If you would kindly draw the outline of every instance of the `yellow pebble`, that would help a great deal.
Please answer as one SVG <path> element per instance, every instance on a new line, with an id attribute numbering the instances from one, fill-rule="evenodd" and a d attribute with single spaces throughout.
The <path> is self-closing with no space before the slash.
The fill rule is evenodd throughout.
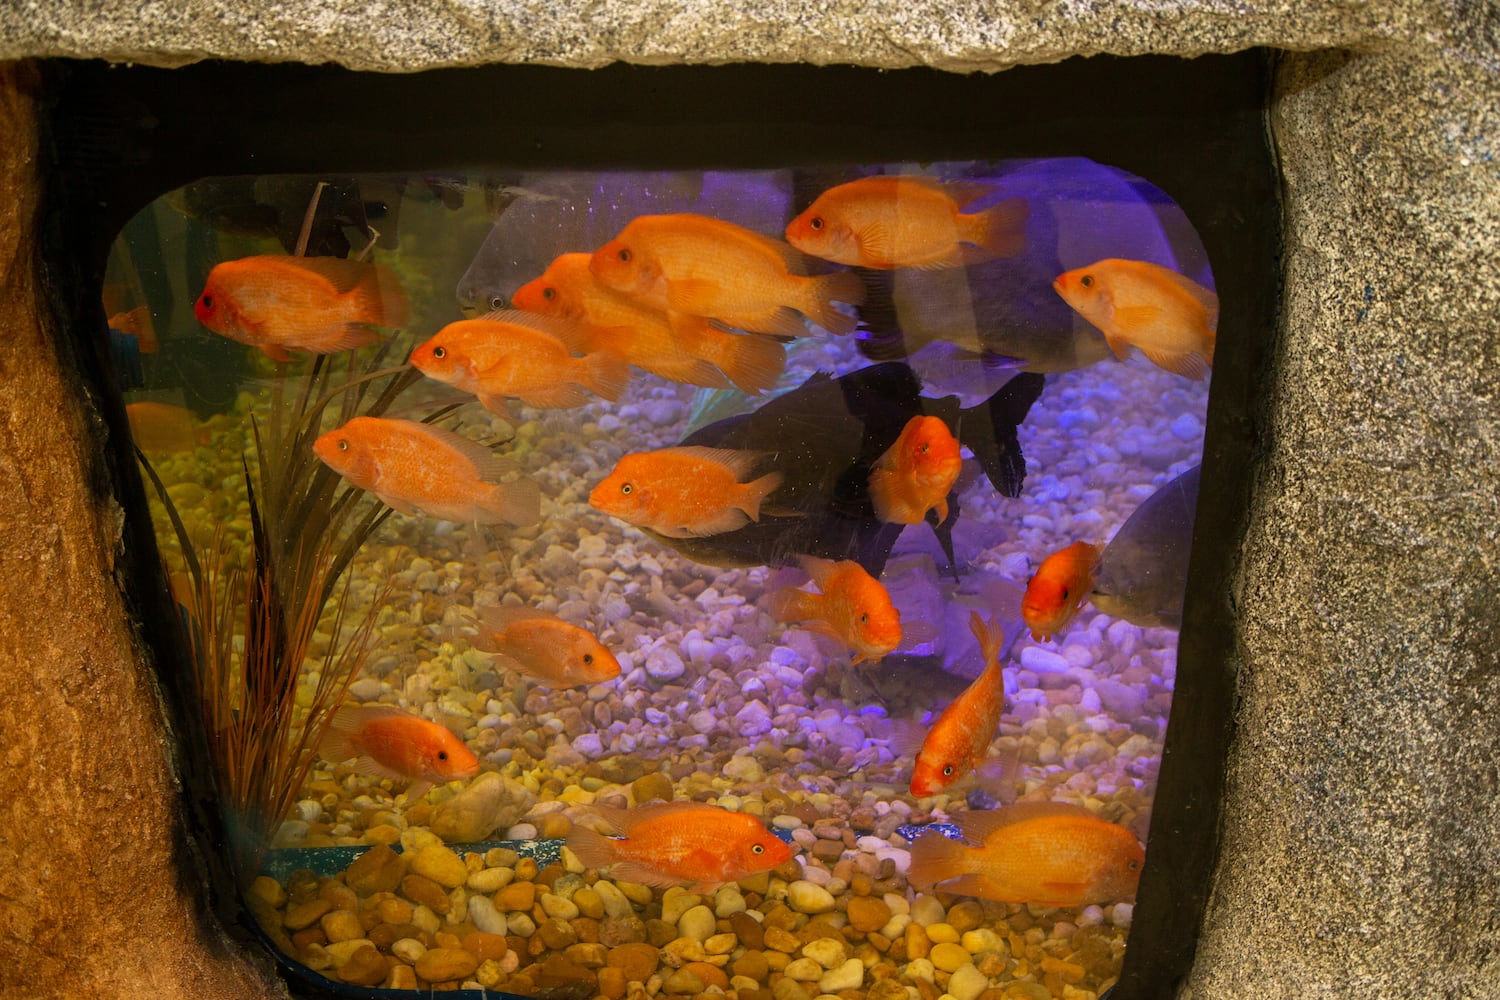
<path id="1" fill-rule="evenodd" d="M 944 971 L 951 973 L 963 965 L 972 963 L 969 953 L 956 943 L 952 942 L 941 942 L 934 945 L 929 953 L 928 957 L 934 966 Z"/>
<path id="2" fill-rule="evenodd" d="M 951 924 L 939 922 L 930 925 L 925 929 L 929 940 L 935 944 L 940 943 L 956 943 L 960 941 L 960 934 Z"/>

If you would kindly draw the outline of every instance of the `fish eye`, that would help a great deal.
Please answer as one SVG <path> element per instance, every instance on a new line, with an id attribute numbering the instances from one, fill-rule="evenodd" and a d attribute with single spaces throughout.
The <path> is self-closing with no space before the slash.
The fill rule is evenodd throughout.
<path id="1" fill-rule="evenodd" d="M 587 665 L 592 664 L 594 659 L 592 653 L 585 653 L 583 656 L 583 662 Z"/>
<path id="2" fill-rule="evenodd" d="M 545 300 L 553 300 L 556 296 L 556 290 L 551 287 L 547 287 L 542 290 L 542 295 Z"/>
<path id="3" fill-rule="evenodd" d="M 752 845 L 751 852 L 756 855 L 764 854 L 765 849 L 764 845 L 757 843 Z"/>
<path id="4" fill-rule="evenodd" d="M 444 750 L 440 750 L 437 754 L 437 759 L 441 761 L 446 761 L 448 758 L 448 753 Z"/>
<path id="5" fill-rule="evenodd" d="M 824 226 L 824 220 L 820 217 L 814 217 L 808 221 L 810 228 L 815 231 L 821 231 Z"/>
<path id="6" fill-rule="evenodd" d="M 1080 278 L 1080 283 L 1083 287 L 1088 288 L 1093 286 L 1094 280 L 1091 275 L 1085 275 Z"/>
<path id="7" fill-rule="evenodd" d="M 1137 870 L 1141 867 L 1141 863 L 1138 860 L 1132 859 L 1128 863 L 1128 869 L 1133 872 Z"/>
<path id="8" fill-rule="evenodd" d="M 628 495 L 633 492 L 633 486 L 629 483 L 625 483 L 621 485 L 621 494 Z"/>
<path id="9" fill-rule="evenodd" d="M 343 438 L 337 440 L 337 446 L 340 451 L 347 451 L 349 448 L 349 443 L 347 439 L 341 439 Z"/>
<path id="10" fill-rule="evenodd" d="M 1062 600 L 1066 601 L 1069 597 L 1069 588 L 1064 587 L 1062 591 Z"/>
<path id="11" fill-rule="evenodd" d="M 441 346 L 433 347 L 432 355 L 435 359 L 442 360 L 446 355 L 446 348 Z"/>
<path id="12" fill-rule="evenodd" d="M 954 768 L 951 764 L 945 766 L 942 771 L 942 773 L 945 777 L 950 776 L 954 773 Z"/>
<path id="13" fill-rule="evenodd" d="M 626 263 L 630 262 L 631 258 L 631 252 L 629 248 L 621 248 L 618 252 L 618 258 L 621 262 Z"/>
<path id="14" fill-rule="evenodd" d="M 504 296 L 500 295 L 494 295 L 489 300 L 489 305 L 491 309 L 502 309 L 506 304 L 506 300 Z"/>
<path id="15" fill-rule="evenodd" d="M 868 613 L 862 613 L 859 620 L 862 625 L 868 623 Z"/>
<path id="16" fill-rule="evenodd" d="M 213 309 L 213 300 L 212 296 L 206 294 L 201 297 L 202 306 L 206 309 Z"/>

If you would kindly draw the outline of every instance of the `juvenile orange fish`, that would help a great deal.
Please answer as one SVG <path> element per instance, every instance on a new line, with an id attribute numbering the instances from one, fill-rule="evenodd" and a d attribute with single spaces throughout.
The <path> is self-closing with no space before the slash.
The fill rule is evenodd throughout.
<path id="1" fill-rule="evenodd" d="M 501 665 L 552 687 L 566 687 L 603 682 L 619 676 L 620 666 L 613 654 L 592 634 L 549 613 L 531 608 L 491 606 L 476 610 L 479 633 L 472 642 L 475 648 L 493 655 Z"/>
<path id="2" fill-rule="evenodd" d="M 590 271 L 590 253 L 571 253 L 558 256 L 542 275 L 518 289 L 510 300 L 519 309 L 570 321 L 587 331 L 586 350 L 607 350 L 644 370 L 673 381 L 713 388 L 726 388 L 731 384 L 750 395 L 758 394 L 774 386 L 786 364 L 785 346 L 773 339 L 717 331 L 705 318 L 681 314 L 673 324 L 666 313 L 600 283 Z"/>
<path id="3" fill-rule="evenodd" d="M 634 296 L 653 308 L 711 318 L 747 331 L 794 337 L 807 334 L 799 313 L 836 335 L 850 333 L 857 320 L 833 308 L 834 300 L 858 306 L 864 299 L 864 286 L 852 272 L 807 277 L 804 258 L 786 243 L 708 216 L 686 214 L 638 216 L 617 237 L 594 252 L 590 270 L 605 285 Z"/>
<path id="4" fill-rule="evenodd" d="M 504 397 L 515 397 L 530 406 L 545 409 L 577 407 L 588 402 L 590 393 L 611 401 L 618 400 L 630 377 L 624 360 L 600 350 L 575 359 L 570 348 L 578 345 L 581 334 L 568 326 L 519 310 L 494 312 L 483 318 L 453 322 L 413 350 L 409 363 L 432 379 L 473 394 L 488 411 L 508 416 Z"/>
<path id="5" fill-rule="evenodd" d="M 1106 259 L 1059 275 L 1052 286 L 1068 305 L 1100 330 L 1117 358 L 1124 359 L 1133 345 L 1160 368 L 1192 379 L 1203 380 L 1212 368 L 1219 306 L 1217 295 L 1181 274 L 1149 262 L 1120 259 Z"/>
<path id="6" fill-rule="evenodd" d="M 155 354 L 160 347 L 148 306 L 139 306 L 111 315 L 107 321 L 107 327 L 136 338 L 140 354 Z"/>
<path id="7" fill-rule="evenodd" d="M 939 793 L 976 768 L 986 757 L 1004 708 L 1004 684 L 998 653 L 1003 641 L 1002 631 L 992 622 L 987 623 L 976 611 L 969 616 L 971 630 L 979 642 L 985 666 L 981 674 L 942 711 L 930 728 L 917 753 L 910 788 L 913 795 L 924 797 Z"/>
<path id="8" fill-rule="evenodd" d="M 210 444 L 210 431 L 205 427 L 198 426 L 193 413 L 185 407 L 157 402 L 144 401 L 126 404 L 127 418 L 133 440 L 143 451 L 182 452 Z"/>
<path id="9" fill-rule="evenodd" d="M 652 886 L 691 885 L 690 891 L 707 892 L 779 866 L 792 858 L 791 848 L 752 816 L 697 802 L 675 802 L 626 810 L 591 807 L 604 821 L 624 835 L 624 839 L 609 839 L 583 825 L 574 825 L 566 844 L 584 866 L 599 869 L 611 868 L 613 878 Z"/>
<path id="10" fill-rule="evenodd" d="M 358 758 L 353 770 L 362 774 L 412 781 L 407 791 L 408 801 L 413 803 L 435 784 L 473 777 L 479 770 L 479 761 L 464 742 L 445 727 L 393 706 L 379 705 L 343 705 L 334 715 L 319 748 L 320 755 L 333 763 Z"/>
<path id="11" fill-rule="evenodd" d="M 399 327 L 406 322 L 407 301 L 396 279 L 387 269 L 370 263 L 331 257 L 296 257 L 280 255 L 260 255 L 220 263 L 211 270 L 193 311 L 198 320 L 211 331 L 261 350 L 268 357 L 281 363 L 292 360 L 288 350 L 305 350 L 317 354 L 333 353 L 371 344 L 381 339 L 372 327 Z"/>
<path id="12" fill-rule="evenodd" d="M 761 503 L 782 483 L 783 473 L 772 472 L 746 483 L 740 481 L 753 473 L 762 456 L 758 452 L 686 446 L 623 455 L 609 475 L 592 489 L 588 502 L 597 510 L 672 538 L 700 537 L 732 531 L 759 519 Z"/>
<path id="13" fill-rule="evenodd" d="M 1047 556 L 1029 582 L 1022 603 L 1022 614 L 1034 640 L 1045 640 L 1060 632 L 1072 620 L 1093 589 L 1094 569 L 1101 552 L 1100 547 L 1084 542 L 1077 542 Z"/>
<path id="14" fill-rule="evenodd" d="M 959 443 L 945 423 L 938 417 L 919 415 L 911 418 L 895 442 L 871 467 L 869 489 L 876 516 L 886 523 L 921 524 L 929 509 L 936 509 L 939 525 L 948 519 L 947 497 L 963 468 Z"/>
<path id="15" fill-rule="evenodd" d="M 779 588 L 768 599 L 769 612 L 779 621 L 799 624 L 806 630 L 835 639 L 856 652 L 853 663 L 878 661 L 902 644 L 903 632 L 899 611 L 894 607 L 887 589 L 858 563 L 851 560 L 836 562 L 805 556 L 800 561 L 821 593 L 813 593 L 794 587 Z"/>
<path id="16" fill-rule="evenodd" d="M 1081 807 L 1068 804 L 1024 802 L 991 812 L 964 812 L 951 817 L 972 847 L 949 839 L 933 830 L 923 833 L 912 845 L 908 878 L 914 887 L 940 886 L 943 891 L 1001 902 L 1070 907 L 1104 903 L 1135 896 L 1145 852 L 1130 830 L 1100 819 Z"/>
<path id="17" fill-rule="evenodd" d="M 786 227 L 786 240 L 802 251 L 827 260 L 875 269 L 956 267 L 998 257 L 1014 257 L 1024 249 L 1029 205 L 1023 198 L 1012 198 L 983 211 L 965 214 L 962 207 L 994 191 L 985 185 L 941 181 L 919 176 L 881 176 L 860 179 L 828 189 Z"/>
<path id="18" fill-rule="evenodd" d="M 405 515 L 424 514 L 438 519 L 475 524 L 508 523 L 524 527 L 540 520 L 540 491 L 536 483 L 524 478 L 502 485 L 494 481 L 517 470 L 516 464 L 455 433 L 416 421 L 360 416 L 320 436 L 312 445 L 315 455 L 354 486 L 373 492 L 381 501 Z"/>

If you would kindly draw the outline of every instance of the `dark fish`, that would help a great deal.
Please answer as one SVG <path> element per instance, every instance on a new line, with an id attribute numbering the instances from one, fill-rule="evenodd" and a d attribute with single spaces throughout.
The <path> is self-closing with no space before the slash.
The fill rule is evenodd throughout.
<path id="1" fill-rule="evenodd" d="M 882 523 L 875 515 L 867 484 L 873 463 L 892 446 L 913 415 L 936 415 L 973 452 L 990 481 L 1003 496 L 1017 497 L 1026 471 L 1016 429 L 1042 391 L 1042 375 L 1019 373 L 982 404 L 965 410 L 954 396 L 932 399 L 921 396 L 921 384 L 907 364 L 887 363 L 870 366 L 835 379 L 822 371 L 754 411 L 724 419 L 692 433 L 681 444 L 759 451 L 768 454 L 761 471 L 781 471 L 783 485 L 768 498 L 760 520 L 730 532 L 695 539 L 656 538 L 697 561 L 718 565 L 785 565 L 795 563 L 798 553 L 834 560 L 853 559 L 878 578 L 903 525 Z M 949 496 L 950 517 L 940 524 L 928 516 L 952 568 L 954 563 L 951 531 L 958 514 L 957 496 Z"/>
<path id="2" fill-rule="evenodd" d="M 1100 611 L 1144 627 L 1180 627 L 1200 478 L 1200 466 L 1194 466 L 1162 486 L 1138 506 L 1105 547 L 1094 568 L 1094 585 L 1090 600 Z"/>
<path id="3" fill-rule="evenodd" d="M 1036 160 L 994 178 L 995 195 L 975 204 L 981 206 L 1010 197 L 1026 198 L 1032 207 L 1026 226 L 1026 249 L 1017 257 L 944 270 L 860 271 L 866 283 L 866 302 L 861 308 L 861 351 L 873 359 L 889 360 L 907 356 L 934 342 L 947 342 L 994 367 L 1040 372 L 1064 372 L 1096 363 L 1110 354 L 1101 334 L 1073 313 L 1051 288 L 1056 275 L 1103 257 L 1136 256 L 1198 277 L 1206 273 L 1207 259 L 1201 242 L 1182 210 L 1158 189 L 1134 175 L 1081 158 Z"/>

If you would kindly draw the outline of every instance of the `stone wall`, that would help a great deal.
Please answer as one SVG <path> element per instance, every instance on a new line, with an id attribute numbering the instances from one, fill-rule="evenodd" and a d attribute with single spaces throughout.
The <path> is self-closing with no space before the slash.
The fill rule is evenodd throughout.
<path id="1" fill-rule="evenodd" d="M 1282 321 L 1260 412 L 1252 515 L 1236 580 L 1241 699 L 1224 808 L 1222 854 L 1196 964 L 1184 992 L 1197 1000 L 1297 997 L 1492 997 L 1500 994 L 1500 782 L 1494 718 L 1500 703 L 1500 490 L 1500 276 L 1500 85 L 1500 15 L 1492 3 L 1186 1 L 1176 2 L 824 3 L 815 5 L 511 3 L 326 0 L 295 5 L 60 0 L 0 11 L 0 57 L 88 56 L 172 66 L 206 57 L 321 62 L 394 72 L 498 60 L 593 66 L 618 58 L 639 62 L 809 61 L 992 70 L 1076 54 L 1231 51 L 1258 44 L 1284 49 L 1270 121 L 1287 183 Z M 0 675 L 0 740 L 8 767 L 0 835 L 0 993 L 22 995 L 260 996 L 276 991 L 263 970 L 226 945 L 205 916 L 181 836 L 159 708 L 109 574 L 119 521 L 96 487 L 93 416 L 43 329 L 35 275 L 30 99 L 24 73 L 0 76 L 0 365 Z"/>

